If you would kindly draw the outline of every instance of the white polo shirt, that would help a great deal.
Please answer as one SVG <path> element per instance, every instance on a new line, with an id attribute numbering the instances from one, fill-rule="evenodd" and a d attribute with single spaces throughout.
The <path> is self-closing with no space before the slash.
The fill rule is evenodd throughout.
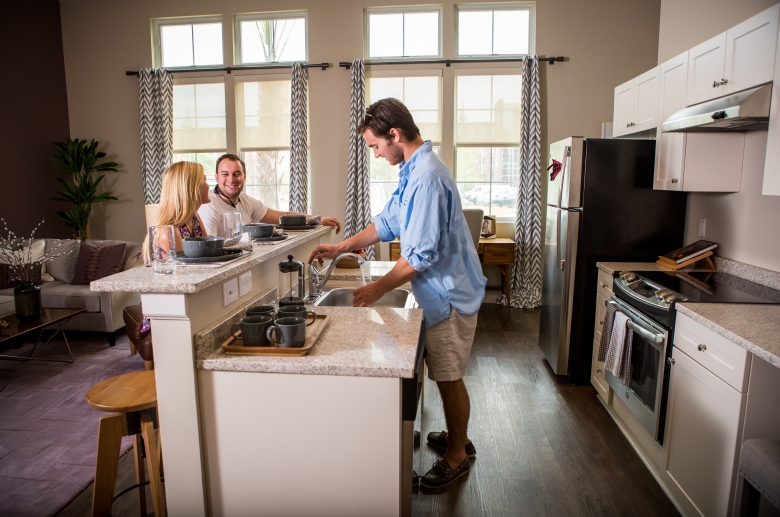
<path id="1" fill-rule="evenodd" d="M 235 207 L 232 206 L 212 190 L 208 193 L 212 202 L 203 205 L 199 208 L 198 213 L 203 223 L 205 232 L 211 236 L 225 236 L 224 223 L 223 213 L 241 213 L 242 224 L 261 222 L 262 218 L 266 215 L 268 208 L 259 200 L 251 197 L 242 192 Z"/>

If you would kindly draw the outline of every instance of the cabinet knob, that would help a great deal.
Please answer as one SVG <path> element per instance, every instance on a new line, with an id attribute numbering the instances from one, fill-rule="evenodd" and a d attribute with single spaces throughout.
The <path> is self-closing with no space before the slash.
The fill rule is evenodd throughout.
<path id="1" fill-rule="evenodd" d="M 602 282 L 601 285 L 601 287 L 606 289 L 607 287 L 608 289 L 608 284 L 604 282 Z"/>
<path id="2" fill-rule="evenodd" d="M 719 81 L 713 81 L 713 85 L 712 83 L 713 88 L 719 87 L 721 85 Z"/>
<path id="3" fill-rule="evenodd" d="M 724 85 L 728 84 L 728 80 L 724 78 L 722 80 L 721 78 L 720 85 Z"/>
<path id="4" fill-rule="evenodd" d="M 672 184 L 674 184 L 678 183 L 679 180 L 676 178 L 672 178 L 671 181 Z"/>
<path id="5" fill-rule="evenodd" d="M 698 350 L 703 352 L 707 350 L 707 348 L 706 344 L 699 344 L 697 347 Z"/>
<path id="6" fill-rule="evenodd" d="M 599 368 L 597 368 L 596 371 L 597 373 L 601 373 L 603 371 Z"/>
<path id="7" fill-rule="evenodd" d="M 603 325 L 603 319 L 599 321 L 599 325 Z"/>
<path id="8" fill-rule="evenodd" d="M 670 365 L 674 365 L 676 361 L 675 360 L 674 358 L 667 358 L 667 363 Z"/>

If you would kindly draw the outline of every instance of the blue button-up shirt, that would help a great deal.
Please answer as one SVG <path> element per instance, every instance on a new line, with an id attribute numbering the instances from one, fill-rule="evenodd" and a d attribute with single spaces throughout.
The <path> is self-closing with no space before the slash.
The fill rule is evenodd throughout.
<path id="1" fill-rule="evenodd" d="M 408 162 L 401 162 L 398 187 L 379 216 L 374 219 L 375 227 L 382 241 L 386 242 L 401 237 L 401 255 L 418 273 L 411 281 L 418 304 L 423 308 L 427 328 L 449 317 L 451 304 L 461 314 L 475 314 L 484 299 L 486 280 L 463 213 L 459 194 L 453 178 L 447 167 L 432 150 L 432 144 L 427 140 L 410 158 Z"/>

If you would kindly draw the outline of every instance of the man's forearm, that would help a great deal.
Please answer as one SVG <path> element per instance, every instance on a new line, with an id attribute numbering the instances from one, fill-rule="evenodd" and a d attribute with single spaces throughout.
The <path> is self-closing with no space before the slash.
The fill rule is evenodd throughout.
<path id="1" fill-rule="evenodd" d="M 335 246 L 342 252 L 348 252 L 355 249 L 368 247 L 380 242 L 380 237 L 373 223 L 364 230 L 352 237 L 343 241 Z"/>
<path id="2" fill-rule="evenodd" d="M 405 258 L 401 257 L 390 272 L 377 282 L 383 292 L 387 292 L 407 283 L 418 274 L 418 273 Z"/>

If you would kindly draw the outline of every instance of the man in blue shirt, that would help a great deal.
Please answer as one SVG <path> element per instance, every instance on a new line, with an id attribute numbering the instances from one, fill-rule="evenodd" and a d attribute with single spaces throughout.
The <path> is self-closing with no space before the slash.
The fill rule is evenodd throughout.
<path id="1" fill-rule="evenodd" d="M 354 290 L 354 306 L 370 306 L 387 292 L 410 281 L 418 304 L 423 308 L 426 330 L 427 364 L 430 378 L 437 383 L 442 399 L 448 431 L 428 433 L 428 443 L 445 451 L 444 458 L 436 463 L 419 481 L 424 487 L 437 488 L 447 485 L 470 470 L 469 458 L 476 456 L 475 448 L 467 436 L 470 403 L 463 377 L 467 367 L 477 322 L 477 313 L 484 297 L 486 280 L 463 213 L 459 193 L 450 171 L 432 150 L 430 141 L 423 141 L 408 109 L 397 99 L 383 99 L 370 106 L 360 130 L 376 158 L 383 157 L 392 165 L 400 165 L 398 187 L 382 212 L 368 228 L 337 245 L 321 245 L 314 250 L 309 261 L 333 258 L 347 251 L 401 238 L 401 256 L 392 270 L 380 280 Z"/>

